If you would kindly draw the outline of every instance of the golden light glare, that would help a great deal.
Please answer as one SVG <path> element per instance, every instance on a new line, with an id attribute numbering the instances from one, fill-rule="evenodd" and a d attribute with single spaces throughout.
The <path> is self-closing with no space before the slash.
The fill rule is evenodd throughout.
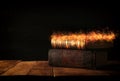
<path id="1" fill-rule="evenodd" d="M 101 32 L 103 33 L 99 32 L 91 31 L 93 32 L 86 33 L 88 34 L 82 33 L 70 33 L 66 34 L 62 33 L 55 33 L 51 35 L 51 44 L 55 49 L 56 47 L 63 48 L 70 48 L 75 47 L 79 49 L 82 48 L 84 48 L 85 45 L 87 45 L 87 43 L 92 42 L 99 41 L 103 41 L 112 42 L 113 40 L 114 38 L 115 40 L 115 34 L 112 32 L 107 33 Z"/>

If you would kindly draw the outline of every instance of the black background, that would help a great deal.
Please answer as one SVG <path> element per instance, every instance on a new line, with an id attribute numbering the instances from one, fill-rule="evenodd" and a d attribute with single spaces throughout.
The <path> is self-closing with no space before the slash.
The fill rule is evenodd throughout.
<path id="1" fill-rule="evenodd" d="M 120 27 L 119 18 L 119 4 L 115 3 L 91 3 L 87 2 L 89 3 L 36 3 L 38 4 L 30 3 L 17 3 L 15 4 L 7 3 L 2 4 L 0 9 L 0 21 L 1 19 L 0 26 L 0 59 L 12 59 L 31 60 L 47 60 L 48 58 L 48 51 L 51 47 L 50 42 L 50 35 L 55 31 L 71 31 L 73 32 L 81 30 L 86 30 L 103 29 L 107 27 L 108 28 L 109 26 L 109 29 L 114 31 L 119 34 L 119 25 Z M 114 46 L 109 53 L 109 59 L 112 60 L 118 60 L 120 59 L 119 54 L 120 40 L 119 35 L 114 42 Z"/>

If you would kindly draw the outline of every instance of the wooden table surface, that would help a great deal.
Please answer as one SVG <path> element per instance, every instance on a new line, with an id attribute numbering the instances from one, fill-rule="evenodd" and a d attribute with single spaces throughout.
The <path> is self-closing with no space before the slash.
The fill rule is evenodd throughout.
<path id="1" fill-rule="evenodd" d="M 22 75 L 26 75 L 41 76 L 55 76 L 53 77 L 60 76 L 97 76 L 95 75 L 100 76 L 98 75 L 102 76 L 100 75 L 104 76 L 102 75 L 106 76 L 119 74 L 119 71 L 102 70 L 93 70 L 89 69 L 77 68 L 71 68 L 59 67 L 55 67 L 49 66 L 48 61 L 29 61 L 13 60 L 0 60 L 0 76 L 9 76 Z"/>

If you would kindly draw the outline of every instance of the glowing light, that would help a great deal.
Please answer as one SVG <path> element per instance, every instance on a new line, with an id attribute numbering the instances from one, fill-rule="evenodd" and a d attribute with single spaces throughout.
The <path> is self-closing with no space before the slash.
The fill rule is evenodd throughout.
<path id="1" fill-rule="evenodd" d="M 92 42 L 99 41 L 103 41 L 112 42 L 113 40 L 114 38 L 115 40 L 115 34 L 112 32 L 107 33 L 101 32 L 103 33 L 99 32 L 95 32 L 94 31 L 90 32 L 85 34 L 86 33 L 70 33 L 66 34 L 62 33 L 55 33 L 51 35 L 51 44 L 54 48 L 55 47 L 63 48 L 61 47 L 66 48 L 70 48 L 75 47 L 79 49 L 82 48 L 84 48 L 85 45 L 87 45 L 87 43 Z"/>

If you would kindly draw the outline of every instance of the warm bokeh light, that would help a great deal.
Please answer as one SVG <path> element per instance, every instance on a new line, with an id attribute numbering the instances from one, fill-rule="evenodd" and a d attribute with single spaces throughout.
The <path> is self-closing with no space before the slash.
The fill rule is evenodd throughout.
<path id="1" fill-rule="evenodd" d="M 80 49 L 80 48 L 84 48 L 85 45 L 87 45 L 87 43 L 92 42 L 99 41 L 103 41 L 112 42 L 113 40 L 114 38 L 115 40 L 115 34 L 112 32 L 103 33 L 105 32 L 99 32 L 91 31 L 93 32 L 85 33 L 66 33 L 68 34 L 60 33 L 53 33 L 51 36 L 51 44 L 55 49 L 55 47 L 64 48 L 73 48 L 74 47 Z"/>

